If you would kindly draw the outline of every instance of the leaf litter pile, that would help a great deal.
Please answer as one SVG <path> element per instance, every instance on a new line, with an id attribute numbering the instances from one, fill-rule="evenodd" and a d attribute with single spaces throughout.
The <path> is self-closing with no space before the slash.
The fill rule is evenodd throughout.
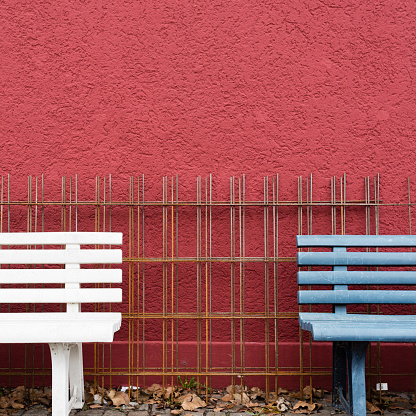
<path id="1" fill-rule="evenodd" d="M 249 415 L 254 416 L 279 414 L 287 412 L 305 414 L 319 413 L 323 406 L 331 406 L 331 396 L 327 390 L 305 387 L 302 395 L 298 392 L 290 392 L 284 389 L 269 393 L 268 401 L 266 401 L 266 393 L 257 387 L 247 388 L 239 385 L 229 386 L 224 390 L 209 390 L 209 394 L 199 393 L 198 384 L 192 380 L 184 382 L 180 380 L 180 386 L 163 388 L 160 384 L 156 384 L 144 389 L 130 388 L 107 389 L 85 382 L 85 409 L 107 407 L 123 410 L 131 410 L 139 408 L 142 404 L 153 405 L 153 415 L 159 415 L 170 408 L 171 415 L 188 416 L 189 412 L 196 411 L 227 412 L 245 412 Z M 51 388 L 27 389 L 23 385 L 14 389 L 0 388 L 0 414 L 10 414 L 38 405 L 51 411 L 52 393 Z M 367 412 L 373 414 L 383 414 L 385 410 L 398 413 L 405 411 L 411 411 L 416 412 L 416 406 L 413 394 L 384 392 L 380 393 L 373 391 L 371 401 L 367 401 Z"/>

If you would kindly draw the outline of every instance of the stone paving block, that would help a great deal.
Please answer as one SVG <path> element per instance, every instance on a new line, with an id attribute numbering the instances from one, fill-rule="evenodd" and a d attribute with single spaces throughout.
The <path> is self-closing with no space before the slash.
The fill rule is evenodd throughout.
<path id="1" fill-rule="evenodd" d="M 142 411 L 138 410 L 133 410 L 135 411 L 130 411 L 128 412 L 128 416 L 148 416 L 148 411 L 140 410 Z"/>
<path id="2" fill-rule="evenodd" d="M 142 411 L 148 411 L 149 409 L 149 405 L 148 403 L 144 403 L 140 405 L 137 410 Z"/>
<path id="3" fill-rule="evenodd" d="M 171 409 L 154 409 L 152 412 L 153 415 L 158 416 L 156 415 L 165 416 L 170 416 L 171 414 Z"/>
<path id="4" fill-rule="evenodd" d="M 24 415 L 22 416 L 50 416 L 51 414 L 48 410 L 44 408 L 35 407 L 31 408 L 22 414 Z M 17 414 L 16 412 L 15 414 Z"/>
<path id="5" fill-rule="evenodd" d="M 104 416 L 125 416 L 125 413 L 122 412 L 118 410 L 106 410 L 104 414 Z"/>
<path id="6" fill-rule="evenodd" d="M 185 411 L 180 415 L 184 416 L 188 415 L 193 416 L 204 416 L 205 411 Z M 247 416 L 246 414 L 245 416 Z"/>
<path id="7" fill-rule="evenodd" d="M 82 410 L 75 415 L 77 416 L 102 416 L 104 413 L 104 409 L 100 408 L 102 409 L 94 409 Z"/>

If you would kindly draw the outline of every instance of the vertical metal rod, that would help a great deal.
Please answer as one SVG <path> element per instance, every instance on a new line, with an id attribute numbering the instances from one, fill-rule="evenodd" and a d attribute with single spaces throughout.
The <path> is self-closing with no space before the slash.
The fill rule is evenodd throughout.
<path id="1" fill-rule="evenodd" d="M 163 230 L 162 237 L 162 254 L 163 260 L 162 270 L 163 268 L 162 277 L 162 308 L 163 312 L 162 327 L 162 344 L 163 342 L 162 350 L 163 348 L 162 355 L 163 353 L 162 360 L 163 374 L 162 378 L 163 382 L 163 391 L 166 387 L 166 356 L 167 352 L 166 345 L 166 309 L 167 295 L 166 291 L 167 269 L 167 265 L 165 260 L 167 256 L 167 205 L 166 207 L 167 199 L 167 179 L 166 175 L 163 179 L 163 197 L 162 220 L 162 226 Z"/>
<path id="2" fill-rule="evenodd" d="M 109 175 L 109 182 L 108 186 L 109 192 L 109 221 L 108 228 L 109 232 L 113 231 L 112 230 L 111 225 L 111 220 L 112 200 L 112 178 L 110 173 Z M 112 343 L 109 343 L 109 374 L 110 372 L 109 379 L 109 383 L 110 389 L 112 386 Z M 112 305 L 110 303 L 109 308 L 110 313 L 112 309 Z M 112 287 L 111 282 L 109 286 L 110 288 Z M 76 186 L 76 181 L 75 184 Z"/>
<path id="3" fill-rule="evenodd" d="M 136 378 L 136 401 L 138 401 L 139 395 L 139 388 L 138 388 L 140 384 L 139 380 L 140 368 L 140 319 L 136 319 L 136 332 L 137 336 L 136 341 L 136 369 L 137 373 Z M 137 238 L 134 240 L 137 241 L 137 258 L 140 258 L 140 226 L 141 222 L 140 211 L 140 180 L 137 176 Z M 137 262 L 137 282 L 135 285 L 137 288 L 137 304 L 136 313 L 139 314 L 140 310 L 140 262 Z M 111 226 L 111 210 L 110 212 L 110 228 Z M 111 199 L 111 192 L 110 194 L 110 201 Z M 111 175 L 110 180 L 111 182 Z"/>
<path id="4" fill-rule="evenodd" d="M 129 258 L 131 258 L 133 254 L 134 224 L 134 178 L 130 176 L 129 181 L 129 225 L 128 248 Z M 133 362 L 132 361 L 133 353 L 132 348 L 133 350 L 134 331 L 134 327 L 131 317 L 128 322 L 129 323 L 129 327 L 128 331 L 129 335 L 129 350 L 128 365 L 129 371 L 128 384 L 130 388 L 129 390 L 131 393 L 132 382 L 131 375 Z M 128 299 L 129 305 L 129 314 L 132 315 L 134 311 L 133 306 L 134 293 L 133 274 L 133 268 L 134 266 L 132 262 L 129 262 L 128 280 L 129 284 L 129 295 Z"/>
<path id="5" fill-rule="evenodd" d="M 202 253 L 202 209 L 201 205 L 202 201 L 202 178 L 198 176 L 197 181 L 197 369 L 198 377 L 197 375 L 198 392 L 199 394 L 200 386 L 200 378 L 199 374 L 201 371 L 201 345 L 202 341 L 201 314 L 201 294 L 202 290 L 201 275 L 201 261 L 200 261 Z"/>
<path id="6" fill-rule="evenodd" d="M 27 221 L 26 231 L 29 232 L 31 231 L 31 177 L 29 174 L 28 178 L 27 187 L 27 214 L 26 216 L 27 218 L 26 223 Z M 24 383 L 26 390 L 28 386 L 27 371 L 28 373 L 28 360 L 29 348 L 32 349 L 28 344 L 25 344 L 24 351 L 24 368 L 25 370 Z M 30 311 L 29 310 L 30 305 L 26 303 L 25 307 L 26 309 L 26 313 Z M 29 287 L 28 283 L 25 287 Z M 28 250 L 31 247 L 27 246 Z"/>
<path id="7" fill-rule="evenodd" d="M 246 269 L 245 265 L 246 249 L 246 229 L 245 225 L 246 217 L 246 210 L 245 203 L 246 199 L 245 176 L 243 173 L 242 182 L 242 200 L 243 204 L 242 215 L 242 253 L 239 254 L 243 257 L 242 270 L 242 306 L 241 310 L 244 316 L 246 310 L 245 306 L 246 302 L 245 296 L 246 292 L 245 285 L 245 275 Z M 246 332 L 245 318 L 243 318 L 242 321 L 242 371 L 245 372 L 246 370 Z M 246 383 L 245 377 L 243 380 L 243 384 L 245 387 Z"/>
<path id="8" fill-rule="evenodd" d="M 7 189 L 8 197 L 8 203 L 7 207 L 8 215 L 7 213 L 8 219 L 8 224 L 7 228 L 9 233 L 10 233 L 10 226 L 11 210 L 11 206 L 10 201 L 11 203 L 10 194 L 10 182 L 11 184 L 10 174 L 8 174 L 8 191 Z M 9 375 L 11 372 L 11 345 L 10 343 L 8 347 L 9 365 Z M 8 307 L 8 311 L 10 314 L 11 310 L 11 305 L 9 302 Z M 9 385 L 11 385 L 11 376 L 9 376 Z M 10 264 L 9 267 L 10 269 Z"/>
<path id="9" fill-rule="evenodd" d="M 78 229 L 78 179 L 77 174 L 75 174 L 75 230 L 77 233 Z"/>
<path id="10" fill-rule="evenodd" d="M 241 260 L 243 256 L 243 243 L 242 214 L 242 192 L 241 177 L 238 180 L 238 197 L 239 207 L 238 211 L 239 233 L 239 255 L 240 259 L 239 264 L 239 311 L 240 315 L 239 326 L 240 338 L 239 342 L 240 358 L 240 371 L 241 375 L 240 380 L 240 387 L 241 395 L 243 392 L 243 386 L 245 385 L 244 366 L 244 318 L 242 318 L 244 309 L 244 298 L 243 300 L 244 293 L 243 270 L 243 266 L 244 262 Z"/>
<path id="11" fill-rule="evenodd" d="M 408 195 L 408 215 L 409 231 L 409 235 L 412 235 L 412 223 L 411 202 L 411 193 L 410 178 L 409 176 L 407 181 Z M 414 391 L 415 396 L 416 394 L 416 343 L 412 343 L 413 365 L 413 373 Z M 415 309 L 413 304 L 411 307 L 411 311 L 412 315 L 414 315 Z M 413 251 L 411 247 L 410 249 L 411 253 Z M 414 290 L 414 286 L 412 286 L 411 289 Z M 409 270 L 413 270 L 413 266 L 412 268 Z"/>
<path id="12" fill-rule="evenodd" d="M 142 310 L 143 314 L 142 325 L 142 361 L 143 371 L 146 367 L 146 347 L 145 349 L 146 341 L 146 324 L 145 326 L 146 320 L 145 316 L 146 310 L 146 295 L 145 272 L 145 262 L 142 265 Z M 145 176 L 143 173 L 142 178 L 142 199 L 143 203 L 142 210 L 142 253 L 144 259 L 146 254 L 145 247 L 145 187 Z M 146 377 L 147 376 L 143 375 L 143 386 L 146 382 Z"/>
<path id="13" fill-rule="evenodd" d="M 379 233 L 379 201 L 379 173 L 374 179 L 374 183 L 375 205 L 375 221 L 376 235 L 380 234 Z M 377 378 L 379 383 L 381 383 L 381 345 L 379 341 L 377 344 Z M 378 303 L 377 308 L 377 314 L 380 314 L 380 306 Z M 380 389 L 379 394 L 381 400 L 381 391 Z M 377 290 L 379 289 L 379 285 L 376 286 Z M 380 251 L 377 247 L 375 251 Z M 378 271 L 379 269 L 377 266 L 376 270 Z"/>
<path id="14" fill-rule="evenodd" d="M 102 231 L 105 232 L 106 230 L 106 179 L 104 175 L 103 180 L 103 186 L 102 209 Z M 101 367 L 104 372 L 105 366 L 105 345 L 103 342 L 101 345 Z M 105 379 L 104 374 L 102 374 L 101 381 L 101 386 L 105 386 Z M 102 303 L 102 311 L 105 312 L 105 305 L 106 304 Z M 70 180 L 70 189 L 71 191 L 71 178 Z M 70 202 L 69 208 L 71 211 L 71 204 Z M 102 286 L 104 289 L 105 285 L 103 282 Z M 102 396 L 102 403 L 104 399 Z M 69 227 L 69 230 L 71 230 L 71 227 Z M 69 217 L 71 220 L 71 215 Z M 71 192 L 70 191 L 70 196 L 71 196 Z M 103 264 L 103 268 L 105 267 Z M 104 245 L 103 248 L 105 248 Z M 129 393 L 130 395 L 130 390 Z"/>
<path id="15" fill-rule="evenodd" d="M 98 209 L 97 211 L 98 203 L 98 197 L 99 189 L 98 178 L 96 175 L 95 180 L 95 196 L 94 217 L 94 231 L 96 232 L 99 230 L 98 225 Z M 97 375 L 98 369 L 98 359 L 99 347 L 98 343 L 94 343 L 94 391 L 96 391 L 98 383 Z M 97 304 L 95 304 L 94 307 L 95 312 L 97 312 Z"/>
<path id="16" fill-rule="evenodd" d="M 176 202 L 177 204 L 175 209 L 176 223 L 176 228 L 175 232 L 176 240 L 176 249 L 175 247 L 176 258 L 180 257 L 179 256 L 179 236 L 178 238 L 179 230 L 179 182 L 178 175 L 176 175 Z M 175 268 L 175 284 L 176 282 L 175 291 L 176 296 L 175 301 L 175 309 L 176 313 L 179 313 L 179 263 L 176 263 Z M 178 372 L 179 366 L 179 317 L 176 320 L 176 369 Z"/>
<path id="17" fill-rule="evenodd" d="M 313 202 L 312 181 L 312 172 L 310 176 L 309 195 L 308 194 L 308 188 L 307 191 L 307 201 L 309 198 L 309 203 L 308 207 L 309 209 L 307 214 L 308 230 L 308 234 L 310 235 L 313 233 L 312 228 L 312 206 Z M 310 396 L 310 401 L 312 404 L 313 400 L 313 397 L 312 390 L 313 392 L 312 373 L 312 361 L 313 363 L 312 354 L 312 337 L 309 337 L 309 371 L 310 369 L 309 384 L 311 393 Z M 311 308 L 310 306 L 310 310 L 311 312 Z"/>
<path id="18" fill-rule="evenodd" d="M 298 179 L 298 234 L 302 236 L 303 225 L 302 206 L 303 202 L 302 191 L 302 175 Z M 303 374 L 304 370 L 303 361 L 303 331 L 299 327 L 299 345 L 300 351 L 299 358 L 300 362 L 299 367 L 300 373 Z M 304 381 L 303 376 L 301 375 L 299 379 L 300 387 L 300 398 L 303 399 L 303 395 Z M 303 306 L 299 305 L 299 311 L 302 312 L 302 307 Z"/>
<path id="19" fill-rule="evenodd" d="M 70 175 L 69 182 L 69 218 L 68 223 L 69 221 L 69 226 L 68 231 L 72 231 L 72 178 Z"/>
<path id="20" fill-rule="evenodd" d="M 207 402 L 211 396 L 210 381 L 208 376 L 209 372 L 209 322 L 208 318 L 209 312 L 209 287 L 208 268 L 208 264 L 206 260 L 204 266 L 205 270 L 204 276 L 205 278 L 205 369 L 206 373 L 205 382 L 206 389 L 205 393 Z M 205 253 L 205 258 L 209 257 L 208 256 L 208 208 L 206 204 L 205 207 L 205 239 L 204 243 Z M 208 203 L 208 181 L 206 176 L 205 179 L 205 204 Z"/>
<path id="21" fill-rule="evenodd" d="M 171 286 L 170 290 L 171 294 L 171 312 L 172 316 L 171 321 L 171 371 L 173 371 L 175 366 L 175 353 L 174 349 L 175 343 L 175 321 L 173 317 L 175 310 L 175 260 L 175 239 L 176 235 L 175 231 L 175 223 L 174 200 L 174 179 L 175 178 L 171 177 L 171 239 Z M 172 373 L 170 386 L 174 386 L 174 378 Z M 173 390 L 171 394 L 171 399 L 173 399 Z"/>
<path id="22" fill-rule="evenodd" d="M 236 369 L 235 356 L 235 319 L 234 321 L 235 313 L 235 246 L 235 209 L 234 205 L 235 199 L 235 179 L 233 176 L 230 180 L 230 218 L 231 230 L 230 228 L 231 245 L 230 249 L 232 262 L 231 263 L 230 287 L 231 291 L 230 293 L 231 297 L 231 363 L 232 373 L 233 373 L 231 382 L 232 386 L 232 394 L 236 393 L 235 392 L 235 373 Z"/>
<path id="23" fill-rule="evenodd" d="M 269 209 L 268 207 L 269 199 L 268 195 L 269 179 L 268 175 L 264 180 L 264 249 L 264 256 L 265 260 L 264 269 L 264 282 L 265 294 L 264 298 L 265 322 L 265 369 L 268 374 L 270 367 L 269 356 L 269 344 L 270 340 L 269 333 L 269 316 L 270 312 L 269 307 Z M 269 377 L 267 374 L 265 382 L 266 394 L 266 403 L 268 403 L 270 395 Z"/>
<path id="24" fill-rule="evenodd" d="M 278 374 L 279 370 L 278 349 L 278 320 L 277 318 L 279 302 L 278 301 L 278 289 L 279 265 L 278 261 L 279 253 L 279 244 L 278 240 L 279 230 L 278 226 L 279 216 L 279 176 L 280 175 L 276 174 L 276 178 L 273 178 L 273 216 L 274 250 L 273 255 L 275 259 L 273 263 L 273 269 L 274 289 L 273 293 L 274 297 L 274 313 L 276 318 L 274 319 L 275 333 L 274 339 L 275 353 L 275 366 L 276 370 L 275 381 L 275 391 L 277 396 L 279 388 L 279 381 Z"/>
<path id="25" fill-rule="evenodd" d="M 44 232 L 45 226 L 45 208 L 44 201 L 45 203 L 44 196 L 44 176 L 42 173 L 41 180 L 41 197 L 42 201 L 41 210 L 41 228 L 42 232 Z M 44 373 L 45 367 L 45 345 L 46 344 L 42 343 L 42 370 Z M 43 375 L 42 377 L 43 381 L 42 385 L 45 386 L 45 376 Z M 44 305 L 42 305 L 42 311 L 44 311 Z M 44 248 L 43 244 L 42 246 L 42 250 Z"/>
<path id="26" fill-rule="evenodd" d="M 346 183 L 347 183 L 346 179 L 346 175 L 344 172 L 344 190 L 343 194 L 344 198 L 344 202 L 343 219 L 343 225 L 344 223 L 343 231 L 344 235 L 346 232 L 346 204 L 345 206 L 346 200 Z"/>
<path id="27" fill-rule="evenodd" d="M 212 311 L 212 264 L 211 260 L 212 254 L 212 202 L 213 204 L 212 195 L 212 174 L 210 174 L 209 181 L 209 261 L 209 312 L 211 317 Z M 213 365 L 212 360 L 212 320 L 210 317 L 209 324 L 209 370 L 211 370 Z M 209 380 L 210 387 L 212 383 L 212 378 L 210 375 Z"/>

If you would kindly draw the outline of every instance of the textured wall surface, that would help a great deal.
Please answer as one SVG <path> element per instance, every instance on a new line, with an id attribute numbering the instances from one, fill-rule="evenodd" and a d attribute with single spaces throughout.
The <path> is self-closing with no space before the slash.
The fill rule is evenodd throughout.
<path id="1" fill-rule="evenodd" d="M 0 112 L 1 174 L 11 174 L 15 183 L 14 199 L 24 199 L 27 191 L 27 175 L 44 175 L 47 182 L 59 184 L 60 176 L 77 174 L 92 186 L 94 176 L 111 174 L 124 185 L 125 192 L 119 199 L 126 199 L 128 177 L 146 174 L 149 189 L 160 189 L 160 177 L 179 174 L 183 193 L 188 197 L 195 194 L 195 178 L 213 173 L 218 193 L 228 194 L 229 176 L 247 174 L 248 200 L 261 197 L 262 176 L 279 174 L 283 184 L 280 191 L 282 198 L 297 200 L 296 176 L 318 173 L 317 188 L 328 196 L 328 177 L 346 173 L 354 185 L 365 176 L 380 173 L 384 185 L 382 198 L 389 201 L 402 200 L 407 190 L 406 179 L 415 175 L 415 130 L 416 2 L 409 0 L 290 0 L 282 1 L 220 0 L 154 1 L 62 0 L 58 2 L 2 0 L 0 5 Z M 352 188 L 350 197 L 363 198 L 362 185 Z M 61 196 L 57 185 L 47 197 Z M 395 221 L 393 216 L 381 220 L 388 224 Z"/>
<path id="2" fill-rule="evenodd" d="M 243 173 L 255 176 L 280 172 L 293 175 L 319 171 L 328 175 L 346 172 L 352 175 L 380 173 L 393 177 L 415 171 L 412 155 L 415 149 L 414 134 L 415 23 L 416 3 L 410 0 L 362 1 L 355 0 L 263 1 L 150 1 L 64 0 L 59 2 L 3 0 L 0 4 L 0 115 L 0 135 L 2 147 L 2 171 L 14 174 L 127 174 L 146 173 L 156 177 L 179 173 L 182 178 L 213 172 L 219 177 Z"/>

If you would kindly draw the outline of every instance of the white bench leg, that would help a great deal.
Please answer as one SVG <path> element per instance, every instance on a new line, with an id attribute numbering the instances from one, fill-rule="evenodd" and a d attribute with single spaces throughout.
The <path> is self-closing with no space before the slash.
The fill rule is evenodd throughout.
<path id="1" fill-rule="evenodd" d="M 69 356 L 70 348 L 68 344 L 58 343 L 49 344 L 51 353 L 52 363 L 52 416 L 68 416 L 69 411 L 68 407 L 69 401 Z"/>
<path id="2" fill-rule="evenodd" d="M 73 399 L 72 408 L 79 409 L 83 408 L 84 402 L 84 385 L 83 370 L 83 366 L 82 343 L 71 344 L 73 345 L 70 351 L 69 364 L 69 371 L 70 393 Z"/>
<path id="3" fill-rule="evenodd" d="M 84 390 L 83 381 L 82 348 L 81 344 L 53 343 L 49 343 L 52 361 L 52 416 L 67 416 L 72 408 L 82 408 L 83 404 Z M 68 397 L 71 392 L 71 399 Z"/>

